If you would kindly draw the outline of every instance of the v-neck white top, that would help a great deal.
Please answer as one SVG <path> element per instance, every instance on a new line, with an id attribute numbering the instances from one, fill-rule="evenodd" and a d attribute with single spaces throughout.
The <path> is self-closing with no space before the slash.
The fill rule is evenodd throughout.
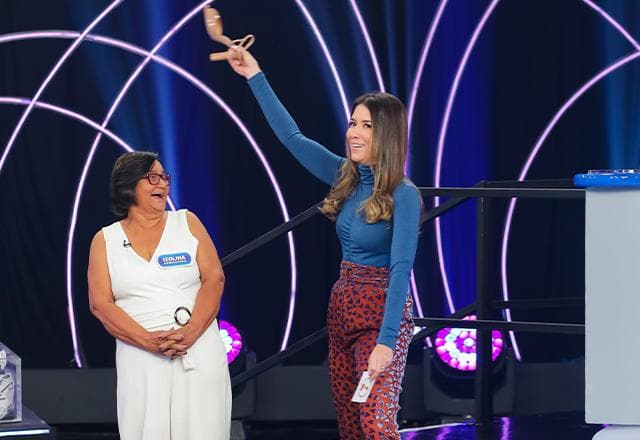
<path id="1" fill-rule="evenodd" d="M 135 252 L 120 222 L 116 222 L 102 229 L 106 245 L 107 259 L 112 289 L 116 304 L 147 330 L 163 330 L 178 326 L 174 319 L 175 310 L 181 306 L 192 310 L 196 297 L 201 285 L 199 269 L 196 260 L 198 242 L 189 229 L 186 216 L 187 210 L 168 211 L 165 226 L 158 245 L 149 262 Z"/>

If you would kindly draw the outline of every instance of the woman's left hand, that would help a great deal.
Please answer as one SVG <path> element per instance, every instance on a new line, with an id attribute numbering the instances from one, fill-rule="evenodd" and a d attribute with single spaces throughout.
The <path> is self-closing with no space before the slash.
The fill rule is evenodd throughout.
<path id="1" fill-rule="evenodd" d="M 164 348 L 164 354 L 169 357 L 173 358 L 187 354 L 187 349 L 192 346 L 200 335 L 192 325 L 188 324 L 180 328 L 169 330 L 164 337 L 169 340 L 173 340 L 171 344 L 164 344 L 160 349 Z"/>
<path id="2" fill-rule="evenodd" d="M 391 362 L 393 358 L 393 350 L 390 348 L 382 344 L 377 344 L 374 348 L 370 355 L 368 363 L 368 373 L 369 377 L 373 380 L 387 368 Z"/>
<path id="3" fill-rule="evenodd" d="M 200 334 L 194 326 L 189 323 L 174 331 L 174 333 L 184 336 L 182 340 L 174 344 L 173 347 L 175 349 L 179 352 L 185 352 L 193 345 L 200 335 Z"/>

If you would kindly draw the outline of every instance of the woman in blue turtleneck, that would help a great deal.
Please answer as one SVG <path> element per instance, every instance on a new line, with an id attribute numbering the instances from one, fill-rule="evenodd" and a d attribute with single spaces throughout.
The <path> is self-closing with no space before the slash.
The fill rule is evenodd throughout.
<path id="1" fill-rule="evenodd" d="M 415 256 L 421 211 L 421 201 L 418 190 L 403 174 L 407 145 L 406 108 L 396 97 L 385 93 L 368 93 L 355 100 L 346 134 L 347 158 L 337 156 L 320 144 L 303 136 L 298 127 L 274 93 L 254 57 L 242 48 L 235 47 L 230 50 L 229 63 L 235 72 L 247 78 L 249 85 L 270 125 L 281 142 L 308 171 L 332 187 L 323 203 L 322 212 L 335 222 L 343 253 L 339 279 L 332 288 L 327 319 L 329 334 L 329 362 L 333 397 L 336 406 L 341 439 L 399 439 L 396 421 L 400 388 L 413 328 L 411 315 L 412 301 L 409 293 L 409 279 Z M 350 400 L 364 370 L 375 380 L 371 394 L 365 403 L 355 403 Z"/>

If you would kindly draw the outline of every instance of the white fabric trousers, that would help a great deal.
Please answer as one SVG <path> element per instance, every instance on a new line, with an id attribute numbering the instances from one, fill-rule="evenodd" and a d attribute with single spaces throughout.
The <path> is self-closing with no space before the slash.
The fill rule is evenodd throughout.
<path id="1" fill-rule="evenodd" d="M 118 340 L 116 350 L 118 422 L 121 440 L 228 440 L 230 436 L 231 410 L 232 395 L 225 348 L 215 321 L 187 352 L 196 368 L 186 370 L 179 358 L 174 360 L 150 353 Z"/>

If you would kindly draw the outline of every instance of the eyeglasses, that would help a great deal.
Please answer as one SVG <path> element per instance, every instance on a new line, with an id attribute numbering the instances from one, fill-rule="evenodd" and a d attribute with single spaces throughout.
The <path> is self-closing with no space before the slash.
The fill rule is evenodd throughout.
<path id="1" fill-rule="evenodd" d="M 159 184 L 161 179 L 168 185 L 172 184 L 171 183 L 171 175 L 167 173 L 163 172 L 163 173 L 150 172 L 140 177 L 142 178 L 146 178 L 151 185 L 155 185 Z"/>

